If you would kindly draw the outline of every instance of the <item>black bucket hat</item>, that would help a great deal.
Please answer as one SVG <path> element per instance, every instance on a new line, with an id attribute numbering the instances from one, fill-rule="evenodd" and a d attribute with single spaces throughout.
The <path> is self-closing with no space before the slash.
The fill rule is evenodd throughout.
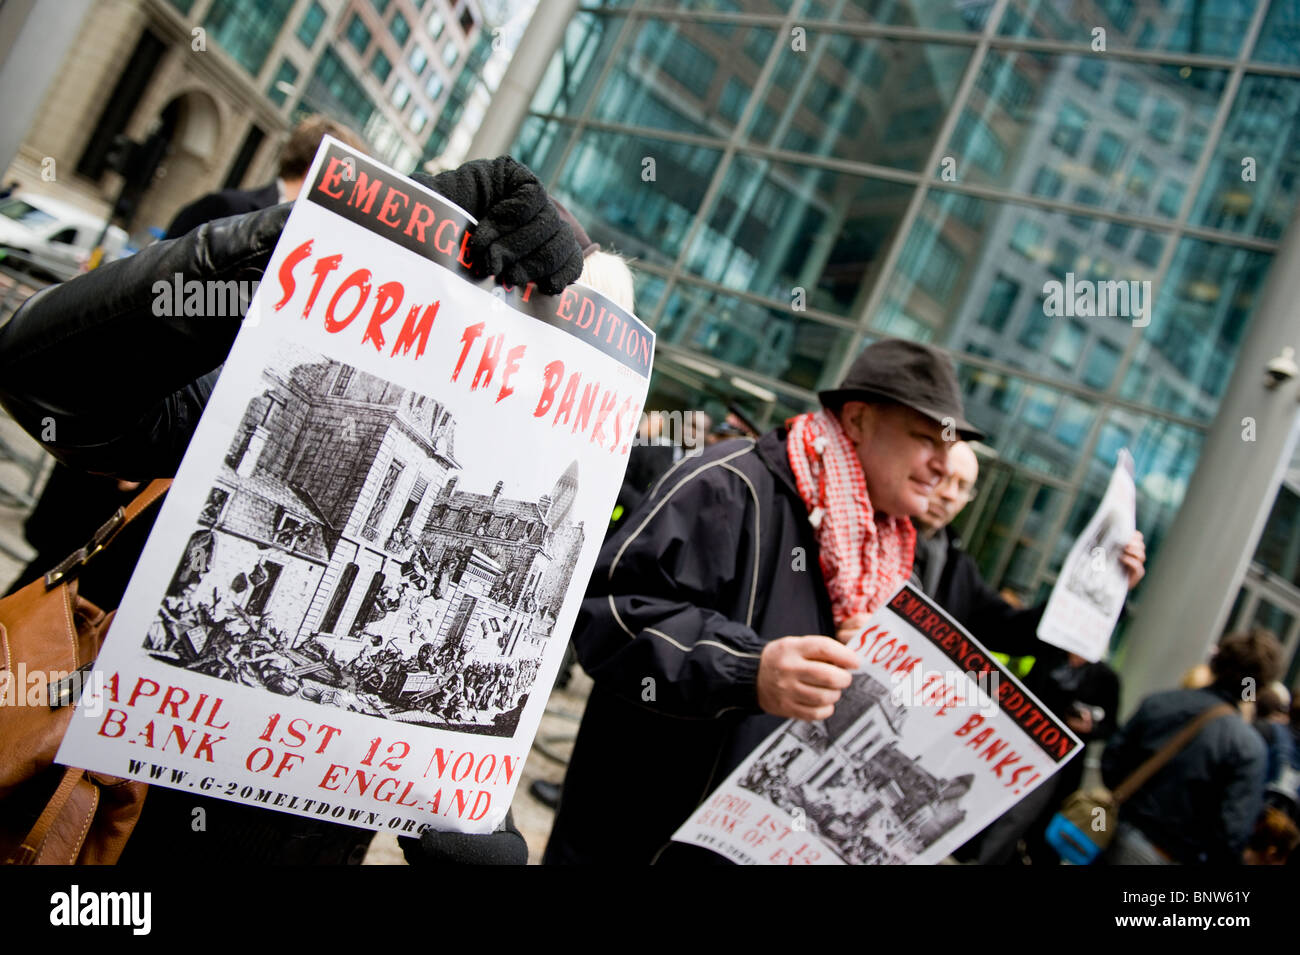
<path id="1" fill-rule="evenodd" d="M 855 360 L 838 388 L 820 392 L 819 397 L 824 406 L 837 407 L 848 401 L 892 401 L 906 406 L 941 424 L 951 418 L 962 440 L 980 440 L 986 435 L 965 418 L 958 381 L 951 361 L 940 351 L 924 344 L 896 339 L 886 339 L 866 347 Z"/>

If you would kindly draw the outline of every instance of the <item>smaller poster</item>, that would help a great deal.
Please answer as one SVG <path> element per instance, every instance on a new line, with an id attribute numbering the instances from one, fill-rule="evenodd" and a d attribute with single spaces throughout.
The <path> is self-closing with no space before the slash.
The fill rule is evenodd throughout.
<path id="1" fill-rule="evenodd" d="M 674 840 L 707 848 L 739 864 L 932 864 L 938 862 L 1043 783 L 1079 752 L 1083 744 L 971 635 L 920 592 L 907 585 L 848 644 L 862 661 L 829 719 L 813 722 L 790 720 L 760 744 L 674 835 Z"/>
<path id="2" fill-rule="evenodd" d="M 1098 509 L 1070 550 L 1039 624 L 1038 635 L 1041 640 L 1095 662 L 1104 656 L 1128 592 L 1128 578 L 1120 559 L 1136 528 L 1136 494 L 1133 459 L 1126 449 L 1121 449 L 1107 489 Z"/>

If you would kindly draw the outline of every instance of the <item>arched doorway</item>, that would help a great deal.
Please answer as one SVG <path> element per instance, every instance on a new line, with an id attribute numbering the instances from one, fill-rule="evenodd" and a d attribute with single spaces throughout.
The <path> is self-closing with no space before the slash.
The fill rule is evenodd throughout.
<path id="1" fill-rule="evenodd" d="M 150 132 L 166 139 L 169 146 L 151 185 L 143 197 L 131 228 L 133 235 L 152 227 L 164 229 L 182 206 L 214 188 L 218 144 L 221 140 L 221 120 L 215 100 L 204 91 L 192 90 L 172 98 L 164 107 Z"/>

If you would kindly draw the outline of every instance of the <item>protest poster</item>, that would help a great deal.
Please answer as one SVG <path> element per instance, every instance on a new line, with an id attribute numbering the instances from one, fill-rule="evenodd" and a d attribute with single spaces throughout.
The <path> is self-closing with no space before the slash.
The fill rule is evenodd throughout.
<path id="1" fill-rule="evenodd" d="M 1128 576 L 1119 560 L 1136 529 L 1136 494 L 1133 459 L 1126 449 L 1121 449 L 1105 493 L 1097 511 L 1069 551 L 1038 626 L 1038 637 L 1045 642 L 1079 655 L 1090 662 L 1097 662 L 1104 656 L 1128 593 Z"/>
<path id="2" fill-rule="evenodd" d="M 559 665 L 615 501 L 647 390 L 655 337 L 638 319 L 579 283 L 557 296 L 470 279 L 467 243 L 474 224 L 464 211 L 407 178 L 327 138 L 313 164 L 163 507 L 58 755 L 60 763 L 257 806 L 401 834 L 433 828 L 485 833 L 505 816 Z"/>
<path id="3" fill-rule="evenodd" d="M 740 864 L 932 864 L 938 862 L 1051 777 L 1083 748 L 1081 741 L 976 640 L 926 596 L 908 584 L 871 617 L 862 633 L 847 642 L 861 663 L 830 717 L 822 721 L 787 721 L 756 748 L 675 834 L 673 840 L 706 848 Z"/>

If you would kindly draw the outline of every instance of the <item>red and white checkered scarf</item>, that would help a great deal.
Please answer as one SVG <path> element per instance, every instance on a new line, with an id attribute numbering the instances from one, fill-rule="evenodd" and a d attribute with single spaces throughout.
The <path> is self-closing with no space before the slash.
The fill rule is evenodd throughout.
<path id="1" fill-rule="evenodd" d="M 916 531 L 908 517 L 877 516 L 869 499 L 864 473 L 853 445 L 834 414 L 824 409 L 789 419 L 787 453 L 799 492 L 808 509 L 820 549 L 820 563 L 837 625 L 854 614 L 875 612 L 910 576 L 913 564 Z"/>

